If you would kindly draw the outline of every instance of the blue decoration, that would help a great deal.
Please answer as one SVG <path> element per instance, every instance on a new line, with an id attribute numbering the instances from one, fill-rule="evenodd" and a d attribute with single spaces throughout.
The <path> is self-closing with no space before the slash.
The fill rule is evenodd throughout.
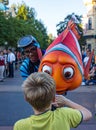
<path id="1" fill-rule="evenodd" d="M 9 9 L 10 8 L 6 7 L 3 3 L 0 3 L 0 11 L 5 11 Z"/>

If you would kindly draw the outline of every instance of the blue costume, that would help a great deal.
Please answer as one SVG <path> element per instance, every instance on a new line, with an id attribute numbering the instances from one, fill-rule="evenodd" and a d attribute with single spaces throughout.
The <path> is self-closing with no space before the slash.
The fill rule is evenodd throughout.
<path id="1" fill-rule="evenodd" d="M 42 50 L 41 52 L 40 46 L 36 39 L 31 35 L 26 35 L 28 36 L 25 36 L 19 39 L 18 43 L 18 47 L 25 49 L 26 48 L 29 46 L 35 46 L 36 47 L 37 55 L 38 53 L 38 58 L 36 62 L 32 62 L 32 59 L 31 61 L 29 57 L 28 57 L 23 61 L 21 66 L 20 67 L 21 76 L 22 76 L 24 80 L 32 73 L 39 71 L 38 70 L 39 65 L 40 63 L 40 59 L 41 59 L 44 52 Z M 30 53 L 33 51 L 29 52 Z"/>
<path id="2" fill-rule="evenodd" d="M 22 63 L 21 68 L 20 66 L 21 77 L 22 75 L 23 79 L 26 79 L 31 73 L 36 72 L 38 71 L 39 63 L 40 65 L 40 61 L 39 59 L 36 63 L 32 63 L 29 58 L 26 58 Z"/>

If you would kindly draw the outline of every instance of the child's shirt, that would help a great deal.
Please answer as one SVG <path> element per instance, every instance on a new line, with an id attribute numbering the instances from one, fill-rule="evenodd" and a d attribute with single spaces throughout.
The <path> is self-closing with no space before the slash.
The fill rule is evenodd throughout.
<path id="1" fill-rule="evenodd" d="M 52 111 L 50 110 L 42 114 L 38 115 L 33 115 L 28 118 L 22 119 L 16 122 L 14 126 L 14 130 L 70 130 L 70 128 L 72 128 L 76 127 L 81 123 L 82 119 L 82 115 L 80 111 L 73 109 L 69 108 L 65 108 L 66 107 L 62 108 L 57 108 L 56 110 Z"/>

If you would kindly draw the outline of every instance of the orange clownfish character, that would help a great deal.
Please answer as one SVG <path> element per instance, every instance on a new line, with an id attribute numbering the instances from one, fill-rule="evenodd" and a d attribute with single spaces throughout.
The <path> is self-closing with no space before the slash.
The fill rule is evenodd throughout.
<path id="1" fill-rule="evenodd" d="M 52 42 L 46 50 L 46 52 L 41 61 L 39 68 L 39 72 L 45 72 L 51 75 L 54 79 L 56 83 L 56 90 L 57 94 L 62 94 L 70 90 L 73 90 L 80 86 L 82 81 L 83 73 L 83 67 L 81 54 L 80 47 L 78 41 L 78 40 L 80 37 L 79 33 L 78 32 L 76 24 L 71 20 L 70 20 L 66 29 Z"/>

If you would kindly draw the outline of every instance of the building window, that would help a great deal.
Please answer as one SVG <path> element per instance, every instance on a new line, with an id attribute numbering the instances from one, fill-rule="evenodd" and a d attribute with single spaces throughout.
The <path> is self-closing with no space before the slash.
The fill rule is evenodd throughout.
<path id="1" fill-rule="evenodd" d="M 92 18 L 89 18 L 88 21 L 88 30 L 91 30 L 92 28 Z"/>

